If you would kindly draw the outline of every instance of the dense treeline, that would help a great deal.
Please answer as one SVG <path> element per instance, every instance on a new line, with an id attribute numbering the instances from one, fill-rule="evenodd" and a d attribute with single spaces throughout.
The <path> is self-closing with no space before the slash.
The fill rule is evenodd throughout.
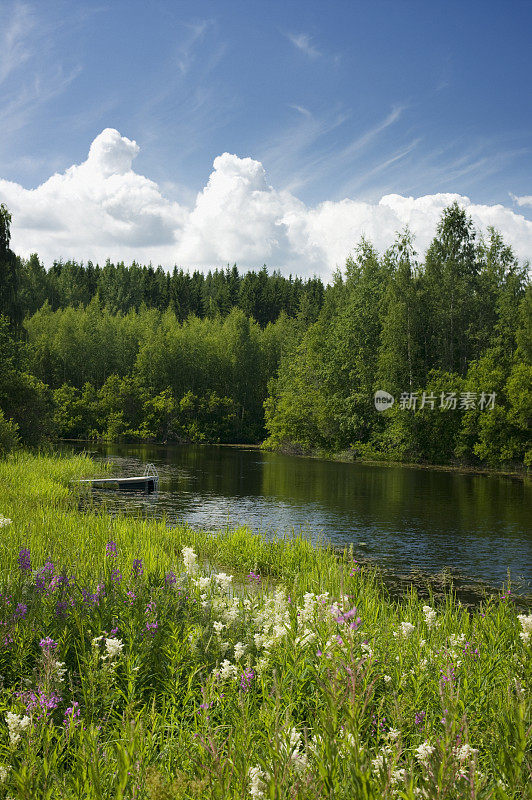
<path id="1" fill-rule="evenodd" d="M 446 210 L 423 263 L 417 263 L 411 236 L 405 231 L 381 259 L 370 244 L 363 240 L 346 264 L 345 276 L 338 274 L 326 293 L 324 306 L 317 321 L 309 326 L 293 350 L 282 357 L 278 378 L 271 382 L 266 408 L 267 446 L 303 451 L 351 451 L 355 457 L 446 463 L 454 460 L 495 465 L 511 463 L 532 465 L 529 428 L 532 421 L 532 295 L 526 267 L 520 266 L 497 232 L 490 230 L 487 243 L 477 238 L 470 219 L 457 204 Z M 387 391 L 396 401 L 384 411 L 377 411 L 372 397 L 377 390 Z"/>
<path id="2" fill-rule="evenodd" d="M 72 261 L 56 261 L 47 272 L 34 253 L 28 260 L 18 260 L 17 296 L 11 301 L 13 316 L 19 318 L 24 314 L 33 314 L 47 302 L 52 310 L 70 307 L 86 306 L 96 299 L 100 305 L 114 313 L 140 309 L 144 306 L 162 311 L 172 309 L 179 321 L 185 321 L 191 314 L 200 318 L 228 315 L 235 306 L 263 326 L 276 320 L 282 311 L 293 317 L 302 310 L 310 317 L 315 317 L 323 302 L 324 286 L 320 279 L 285 278 L 277 271 L 270 275 L 265 266 L 261 270 L 239 274 L 237 267 L 211 271 L 206 274 L 196 271 L 191 274 L 176 267 L 171 273 L 159 268 L 140 266 L 134 262 L 127 268 L 123 262 L 115 265 L 109 261 L 102 267 L 89 261 L 86 265 Z"/>
<path id="3" fill-rule="evenodd" d="M 407 230 L 382 257 L 364 239 L 327 288 L 316 278 L 305 282 L 262 270 L 241 275 L 236 268 L 203 273 L 138 266 L 56 263 L 46 272 L 36 255 L 21 260 L 10 249 L 8 211 L 0 206 L 0 410 L 0 441 L 5 449 L 17 439 L 34 444 L 46 437 L 174 441 L 260 441 L 267 435 L 266 446 L 297 452 L 349 452 L 355 457 L 446 463 L 454 461 L 499 465 L 532 463 L 529 434 L 532 411 L 532 294 L 527 273 L 497 232 L 490 230 L 487 242 L 477 236 L 466 213 L 456 204 L 446 210 L 424 261 L 418 260 Z M 392 407 L 379 413 L 374 406 L 374 391 L 381 389 L 396 398 Z"/>
<path id="4" fill-rule="evenodd" d="M 236 268 L 191 274 L 175 269 L 171 275 L 160 268 L 107 264 L 103 267 L 58 261 L 46 272 L 35 254 L 25 261 L 10 251 L 10 217 L 6 208 L 0 208 L 0 280 L 2 288 L 0 303 L 0 437 L 6 450 L 19 437 L 24 443 L 35 444 L 47 437 L 175 441 L 258 441 L 264 438 L 264 404 L 268 381 L 276 374 L 282 348 L 302 328 L 317 318 L 323 302 L 324 288 L 320 279 L 283 278 L 277 271 L 270 276 L 265 268 L 241 275 Z"/>

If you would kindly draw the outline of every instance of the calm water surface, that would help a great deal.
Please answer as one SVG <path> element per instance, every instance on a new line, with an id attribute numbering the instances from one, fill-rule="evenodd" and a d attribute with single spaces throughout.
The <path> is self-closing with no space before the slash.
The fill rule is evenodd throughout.
<path id="1" fill-rule="evenodd" d="M 165 516 L 169 523 L 181 521 L 212 530 L 245 525 L 273 536 L 300 530 L 314 540 L 320 538 L 339 545 L 352 542 L 361 553 L 387 567 L 406 572 L 415 567 L 435 573 L 446 567 L 499 586 L 510 568 L 512 579 L 522 581 L 521 592 L 532 593 L 532 483 L 506 478 L 411 468 L 339 463 L 266 453 L 254 449 L 192 445 L 161 447 L 146 445 L 91 445 L 87 448 L 94 456 L 113 460 L 118 475 L 142 474 L 146 461 L 156 464 L 161 478 L 159 492 L 152 495 L 92 491 L 98 501 L 103 498 L 109 511 L 139 512 L 158 517 Z"/>

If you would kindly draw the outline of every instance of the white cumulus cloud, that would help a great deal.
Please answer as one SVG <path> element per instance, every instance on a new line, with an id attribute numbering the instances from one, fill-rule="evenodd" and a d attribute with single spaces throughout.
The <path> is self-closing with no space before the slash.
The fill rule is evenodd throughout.
<path id="1" fill-rule="evenodd" d="M 515 203 L 519 206 L 528 206 L 532 207 L 532 195 L 522 196 L 517 196 L 511 193 L 510 197 L 511 196 Z"/>
<path id="2" fill-rule="evenodd" d="M 376 204 L 356 200 L 326 201 L 310 208 L 289 191 L 279 191 L 269 185 L 264 166 L 257 160 L 224 153 L 214 160 L 212 174 L 193 205 L 186 207 L 166 198 L 158 185 L 132 169 L 139 145 L 108 127 L 92 142 L 86 161 L 55 175 L 31 191 L 16 183 L 0 179 L 0 201 L 6 204 L 13 215 L 12 248 L 24 257 L 36 251 L 49 266 L 54 259 L 75 258 L 103 263 L 106 259 L 130 261 L 204 269 L 236 262 L 242 268 L 262 266 L 303 275 L 319 274 L 327 280 L 337 266 L 341 266 L 363 234 L 381 251 L 391 245 L 396 233 L 408 224 L 416 237 L 417 250 L 422 254 L 432 240 L 443 209 L 455 200 L 468 210 L 480 232 L 490 224 L 497 228 L 522 260 L 532 255 L 532 222 L 502 205 L 479 205 L 458 194 L 436 194 L 415 198 L 392 194 L 384 196 Z"/>

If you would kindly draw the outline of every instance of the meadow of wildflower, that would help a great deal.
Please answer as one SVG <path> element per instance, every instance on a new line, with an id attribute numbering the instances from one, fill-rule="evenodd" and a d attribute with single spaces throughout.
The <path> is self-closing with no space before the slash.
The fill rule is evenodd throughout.
<path id="1" fill-rule="evenodd" d="M 413 591 L 398 599 L 389 598 L 375 573 L 355 562 L 348 548 L 341 555 L 324 545 L 316 547 L 300 536 L 271 541 L 244 528 L 216 534 L 134 517 L 111 516 L 81 504 L 76 480 L 103 470 L 87 458 L 18 453 L 0 462 L 0 798 L 56 798 L 88 800 L 283 799 L 387 800 L 491 798 L 514 800 L 531 796 L 530 693 L 532 670 L 532 615 L 515 607 L 511 592 L 486 600 L 473 610 L 463 608 L 451 594 L 439 602 L 419 599 Z"/>

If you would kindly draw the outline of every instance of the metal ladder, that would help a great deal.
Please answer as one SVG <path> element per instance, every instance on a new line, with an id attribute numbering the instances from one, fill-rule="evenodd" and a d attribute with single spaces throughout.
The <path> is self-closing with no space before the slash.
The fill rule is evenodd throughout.
<path id="1" fill-rule="evenodd" d="M 144 473 L 144 477 L 154 477 L 154 487 L 157 492 L 159 485 L 159 475 L 157 469 L 153 463 L 147 463 Z"/>

